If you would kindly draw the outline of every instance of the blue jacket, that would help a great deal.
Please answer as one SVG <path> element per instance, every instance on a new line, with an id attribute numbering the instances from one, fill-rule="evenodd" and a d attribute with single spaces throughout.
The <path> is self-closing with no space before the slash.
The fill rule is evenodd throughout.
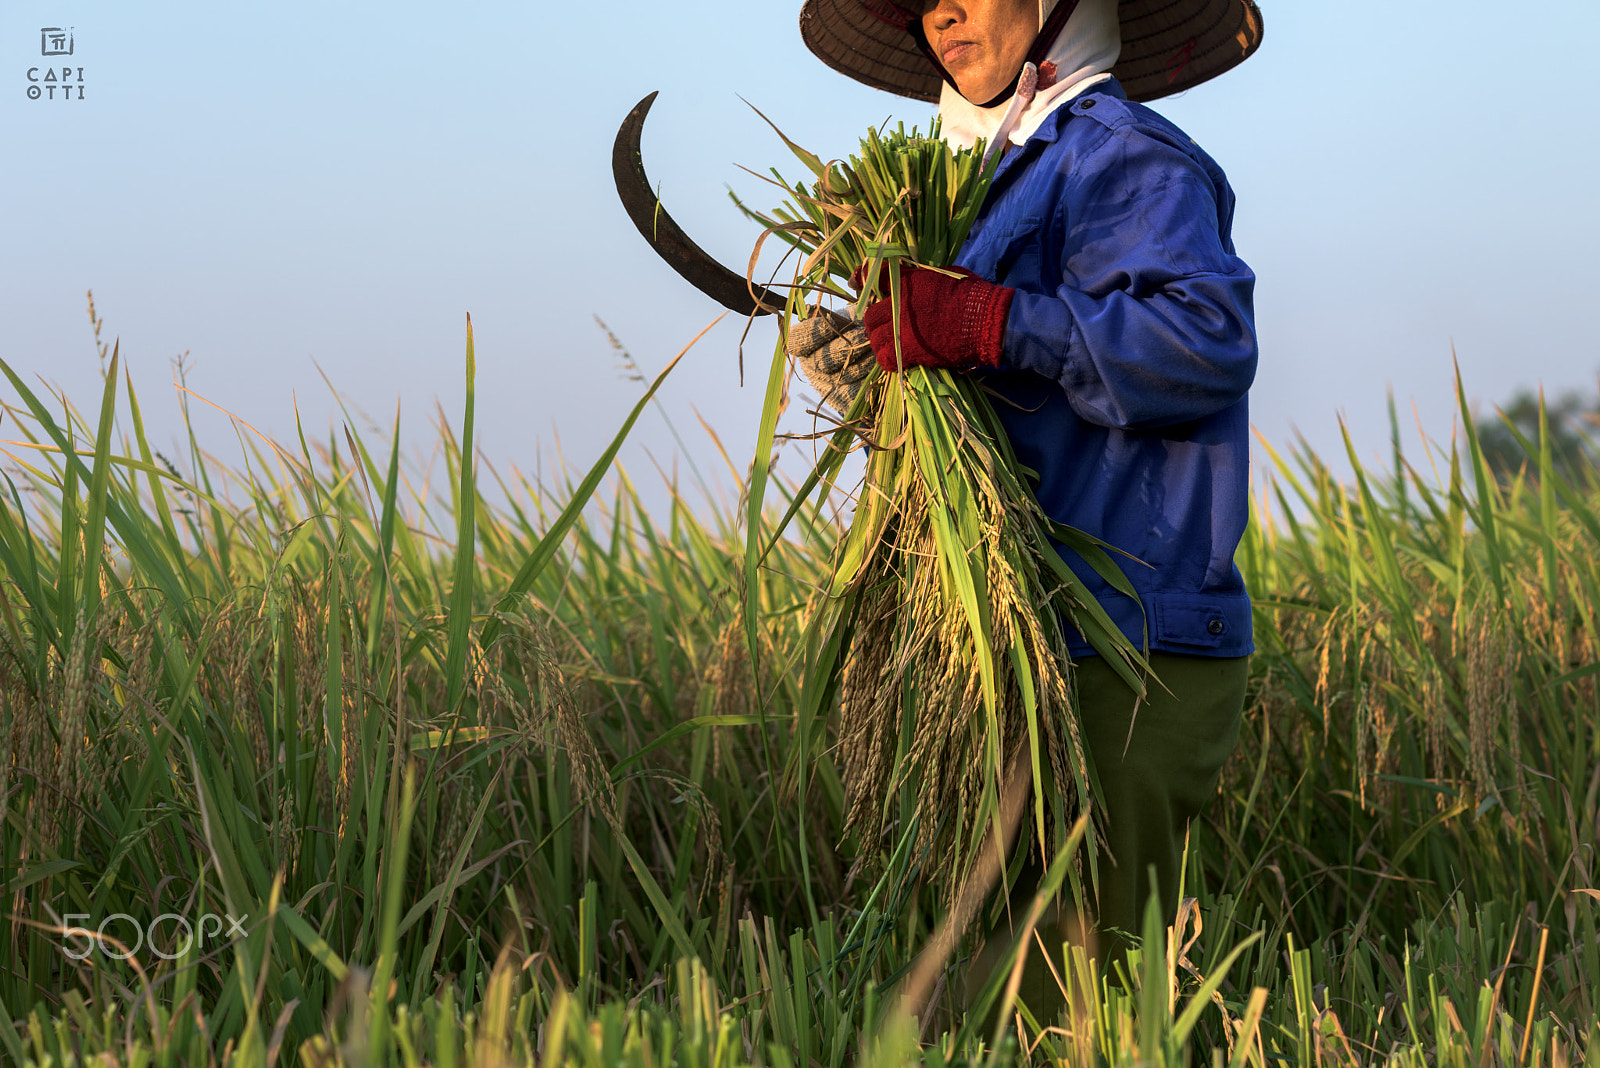
<path id="1" fill-rule="evenodd" d="M 1056 110 L 1024 145 L 1012 147 L 1000 164 L 985 206 L 957 262 L 989 279 L 1015 288 L 999 370 L 982 373 L 1020 462 L 1038 473 L 1038 500 L 1047 514 L 1122 549 L 1143 563 L 1119 558 L 1141 601 L 1117 593 L 1069 550 L 1062 553 L 1131 640 L 1157 651 L 1217 657 L 1244 656 L 1253 650 L 1249 599 L 1233 557 L 1248 517 L 1248 389 L 1255 374 L 1257 347 L 1252 308 L 1254 273 L 1235 254 L 1230 234 L 1235 198 L 1219 166 L 1173 123 L 1127 98 L 1113 79 Z M 1071 635 L 1074 656 L 1090 652 L 1080 635 Z"/>

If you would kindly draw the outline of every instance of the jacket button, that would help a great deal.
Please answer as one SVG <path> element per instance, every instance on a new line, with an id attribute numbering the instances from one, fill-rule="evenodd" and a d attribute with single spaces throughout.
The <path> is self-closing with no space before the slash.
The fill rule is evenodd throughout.
<path id="1" fill-rule="evenodd" d="M 1225 629 L 1225 622 L 1221 619 L 1211 619 L 1206 627 L 1211 635 L 1221 635 Z"/>
<path id="2" fill-rule="evenodd" d="M 1092 99 L 1086 99 L 1081 102 L 1080 107 L 1086 110 L 1092 108 L 1096 102 Z"/>

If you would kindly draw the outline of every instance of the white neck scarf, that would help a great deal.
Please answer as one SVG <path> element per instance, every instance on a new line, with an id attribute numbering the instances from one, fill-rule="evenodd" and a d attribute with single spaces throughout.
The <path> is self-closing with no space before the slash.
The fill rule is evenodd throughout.
<path id="1" fill-rule="evenodd" d="M 943 136 L 955 146 L 970 147 L 978 138 L 990 139 L 1003 132 L 1013 144 L 1023 144 L 1049 114 L 1095 84 L 1106 80 L 1121 51 L 1118 0 L 1081 0 L 1039 67 L 1038 87 L 1029 100 L 1020 94 L 993 108 L 983 108 L 967 100 L 949 82 L 944 83 L 939 106 Z M 1041 27 L 1057 0 L 1040 0 L 1040 23 Z M 1010 119 L 1010 130 L 1002 130 Z"/>

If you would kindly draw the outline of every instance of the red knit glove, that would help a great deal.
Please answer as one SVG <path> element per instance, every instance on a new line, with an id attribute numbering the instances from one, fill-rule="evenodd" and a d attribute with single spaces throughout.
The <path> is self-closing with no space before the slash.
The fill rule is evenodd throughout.
<path id="1" fill-rule="evenodd" d="M 986 281 L 969 269 L 953 268 L 961 277 L 952 277 L 934 270 L 914 269 L 901 273 L 900 356 L 906 368 L 917 366 L 968 369 L 980 366 L 998 367 L 1001 357 L 1006 319 L 1015 290 Z M 885 299 L 868 306 L 862 319 L 879 365 L 888 373 L 898 370 L 890 300 Z"/>

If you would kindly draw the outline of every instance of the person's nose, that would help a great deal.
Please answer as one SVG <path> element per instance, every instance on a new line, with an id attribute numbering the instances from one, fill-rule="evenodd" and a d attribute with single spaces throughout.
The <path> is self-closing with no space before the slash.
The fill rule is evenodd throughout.
<path id="1" fill-rule="evenodd" d="M 942 32 L 958 22 L 966 19 L 963 5 L 957 0 L 935 0 L 928 8 L 923 17 L 925 27 Z"/>

